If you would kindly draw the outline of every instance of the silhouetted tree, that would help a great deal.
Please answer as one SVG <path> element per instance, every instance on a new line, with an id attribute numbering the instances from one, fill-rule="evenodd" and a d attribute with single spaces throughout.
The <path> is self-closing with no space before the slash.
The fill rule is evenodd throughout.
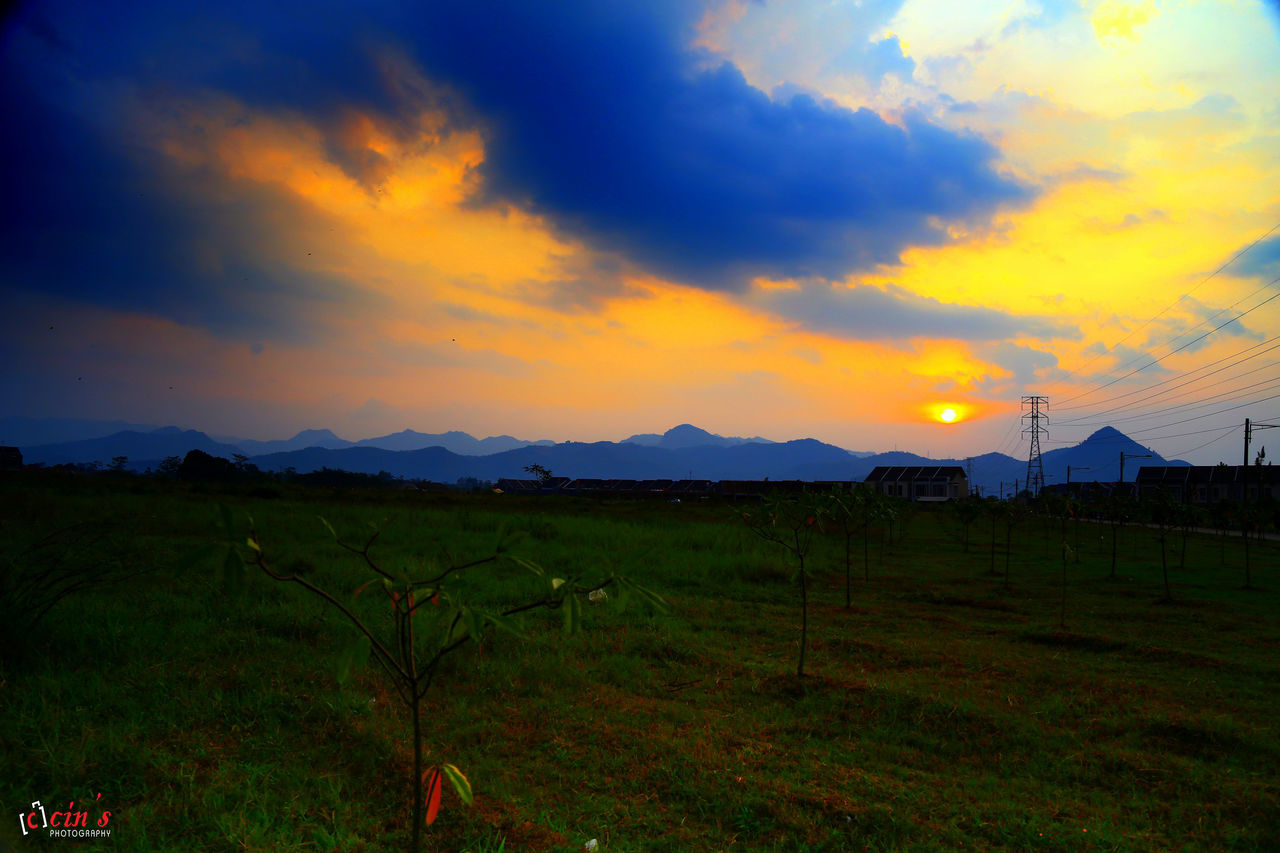
<path id="1" fill-rule="evenodd" d="M 524 471 L 533 475 L 536 477 L 540 487 L 544 487 L 554 478 L 551 470 L 539 464 L 531 464 L 523 467 Z"/>

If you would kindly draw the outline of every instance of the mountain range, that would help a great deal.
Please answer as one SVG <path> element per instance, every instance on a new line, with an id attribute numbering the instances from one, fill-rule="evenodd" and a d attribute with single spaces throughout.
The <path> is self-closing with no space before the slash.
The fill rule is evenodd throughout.
<path id="1" fill-rule="evenodd" d="M 277 472 L 292 469 L 300 473 L 326 468 L 452 483 L 463 477 L 491 480 L 528 477 L 525 467 L 536 464 L 562 476 L 606 478 L 862 480 L 877 465 L 961 465 L 971 472 L 970 483 L 985 494 L 1011 493 L 1017 484 L 1026 483 L 1027 461 L 994 452 L 965 459 L 933 459 L 902 451 L 879 453 L 851 451 L 809 438 L 780 442 L 759 438 L 723 437 L 685 423 L 660 434 L 637 434 L 619 442 L 581 442 L 525 441 L 506 435 L 478 439 L 464 432 L 424 433 L 409 430 L 352 442 L 325 429 L 305 430 L 286 440 L 258 441 L 167 427 L 152 427 L 118 422 L 0 418 L 0 444 L 20 446 L 27 464 L 106 463 L 117 457 L 128 457 L 127 468 L 139 471 L 157 467 L 165 457 L 182 456 L 194 448 L 226 459 L 241 454 L 263 470 Z M 1125 480 L 1132 480 L 1141 464 L 1188 464 L 1166 460 L 1111 427 L 1103 427 L 1078 445 L 1048 451 L 1041 456 L 1046 483 L 1086 480 L 1111 481 L 1119 479 L 1121 453 L 1126 454 Z M 48 442 L 48 437 L 78 437 Z"/>

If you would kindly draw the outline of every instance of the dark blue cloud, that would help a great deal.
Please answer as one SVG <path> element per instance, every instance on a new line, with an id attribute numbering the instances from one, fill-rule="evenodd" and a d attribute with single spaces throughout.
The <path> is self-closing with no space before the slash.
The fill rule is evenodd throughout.
<path id="1" fill-rule="evenodd" d="M 534 209 L 600 247 L 616 250 L 660 273 L 707 286 L 737 285 L 752 275 L 840 277 L 853 270 L 896 260 L 904 247 L 944 240 L 933 218 L 979 221 L 1000 204 L 1025 199 L 1027 190 L 992 169 L 996 151 L 979 137 L 943 129 L 919 114 L 908 114 L 900 127 L 867 110 L 850 111 L 801 95 L 777 102 L 750 85 L 732 64 L 706 65 L 707 58 L 686 50 L 689 18 L 649 4 L 510 4 L 480 2 L 432 6 L 415 23 L 413 41 L 429 73 L 461 90 L 487 132 L 487 158 L 483 168 L 487 198 L 512 201 Z"/>
<path id="2" fill-rule="evenodd" d="M 1233 267 L 1228 267 L 1228 272 L 1240 276 L 1251 276 L 1273 278 L 1280 276 L 1280 234 L 1261 241 L 1247 250 L 1235 263 Z"/>
<path id="3" fill-rule="evenodd" d="M 341 280 L 305 270 L 306 264 L 280 257 L 279 221 L 327 232 L 313 211 L 260 187 L 240 186 L 233 192 L 209 192 L 214 175 L 176 175 L 137 122 L 153 95 L 200 93 L 197 78 L 224 64 L 230 45 L 245 43 L 245 35 L 214 19 L 145 13 L 140 9 L 96 4 L 52 6 L 30 4 L 7 21 L 0 58 L 0 108 L 11 123 L 0 139 L 0 289 L 23 290 L 81 299 L 112 308 L 153 312 L 184 323 L 252 336 L 290 337 L 303 332 L 301 301 L 366 299 Z M 8 315 L 6 324 L 38 320 Z"/>
<path id="4" fill-rule="evenodd" d="M 425 102 L 446 108 L 454 127 L 481 128 L 487 152 L 475 204 L 510 203 L 543 215 L 559 230 L 656 273 L 707 287 L 739 287 L 755 275 L 833 278 L 896 259 L 905 247 L 945 241 L 945 221 L 979 225 L 1000 205 L 1025 201 L 1031 191 L 995 170 L 996 149 L 976 135 L 946 130 L 916 112 L 891 125 L 869 110 L 852 111 L 802 95 L 775 100 L 749 85 L 737 68 L 690 49 L 697 4 L 674 2 L 370 2 L 218 3 L 192 8 L 169 3 L 28 5 L 7 25 L 0 62 L 0 105 L 11 120 L 0 144 L 0 173 L 5 195 L 0 273 L 17 286 L 96 296 L 117 305 L 147 305 L 195 323 L 262 326 L 284 319 L 272 306 L 311 291 L 342 299 L 342 284 L 307 276 L 272 254 L 266 221 L 295 221 L 312 214 L 262 190 L 204 194 L 182 183 L 128 123 L 127 101 L 153 108 L 167 96 L 229 95 L 252 106 L 304 115 L 328 136 L 331 157 L 358 179 L 378 170 L 370 152 L 348 150 L 338 126 L 347 109 L 365 110 L 411 137 Z M 389 51 L 409 56 L 434 87 L 427 93 L 387 69 Z M 194 243 L 219 247 L 219 272 L 195 272 L 189 250 Z M 896 44 L 887 44 L 886 65 L 907 68 Z"/>

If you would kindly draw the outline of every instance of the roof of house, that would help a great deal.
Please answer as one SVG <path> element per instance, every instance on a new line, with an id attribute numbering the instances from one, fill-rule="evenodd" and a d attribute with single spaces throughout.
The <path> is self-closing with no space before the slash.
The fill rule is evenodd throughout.
<path id="1" fill-rule="evenodd" d="M 965 478 L 964 468 L 960 466 L 941 466 L 876 466 L 867 476 L 864 482 L 942 481 L 949 481 L 958 477 Z"/>
<path id="2" fill-rule="evenodd" d="M 1171 485 L 1201 485 L 1234 484 L 1242 482 L 1245 477 L 1244 468 L 1248 468 L 1247 480 L 1251 484 L 1280 482 L 1280 476 L 1272 466 L 1215 465 L 1217 466 L 1141 466 L 1135 481 L 1144 486 Z"/>

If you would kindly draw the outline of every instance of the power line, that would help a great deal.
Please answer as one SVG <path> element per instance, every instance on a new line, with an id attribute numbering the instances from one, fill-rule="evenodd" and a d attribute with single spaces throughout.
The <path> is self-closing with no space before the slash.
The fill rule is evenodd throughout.
<path id="1" fill-rule="evenodd" d="M 1190 379 L 1182 385 L 1175 386 L 1175 389 L 1182 387 L 1251 359 L 1257 357 L 1280 347 L 1280 336 L 1276 336 L 1253 345 L 1228 356 L 1221 358 L 1190 371 L 1184 371 L 1181 375 L 1172 377 L 1152 384 L 1142 388 L 1127 392 L 1097 403 L 1071 407 L 1067 406 L 1058 407 L 1057 411 L 1066 411 L 1082 409 L 1117 401 L 1152 389 L 1230 360 L 1250 351 L 1269 344 L 1274 344 L 1262 352 L 1249 356 L 1196 379 Z M 1095 417 L 1091 415 L 1082 417 Z"/>
<path id="2" fill-rule="evenodd" d="M 1175 452 L 1169 455 L 1177 457 L 1195 452 L 1211 445 L 1227 437 L 1232 434 L 1240 427 L 1234 424 L 1218 430 L 1221 434 L 1215 438 L 1192 448 Z M 1209 432 L 1213 430 L 1203 431 Z"/>
<path id="3" fill-rule="evenodd" d="M 1158 319 L 1232 264 L 1240 257 L 1280 228 L 1280 222 L 1271 227 L 1268 231 L 1240 250 L 1217 269 L 1203 278 L 1190 290 L 1151 318 L 1116 342 L 1115 347 L 1120 345 Z M 1100 352 L 1083 365 L 1080 370 L 1086 368 L 1104 354 Z M 1078 375 L 1078 370 L 1072 372 Z"/>
<path id="4" fill-rule="evenodd" d="M 1140 367 L 1082 394 L 1069 398 L 1067 402 L 1078 399 L 1115 384 L 1133 375 L 1157 364 L 1169 357 L 1206 338 L 1216 332 L 1263 306 L 1280 297 L 1280 291 L 1274 294 L 1241 314 L 1214 328 L 1202 335 L 1176 348 Z M 1280 282 L 1280 276 L 1270 282 L 1266 286 Z"/>
<path id="5" fill-rule="evenodd" d="M 1131 435 L 1140 435 L 1147 432 L 1157 431 L 1163 428 L 1215 416 L 1221 414 L 1276 399 L 1280 399 L 1280 394 L 1276 394 L 1268 397 L 1231 407 L 1214 412 L 1164 424 L 1159 427 L 1135 431 Z"/>
<path id="6" fill-rule="evenodd" d="M 1106 418 L 1107 425 L 1112 425 L 1150 418 L 1183 410 L 1191 410 L 1214 404 L 1213 401 L 1239 394 L 1258 387 L 1280 383 L 1280 379 L 1268 378 L 1240 388 L 1236 388 L 1203 398 L 1199 402 L 1182 404 L 1122 417 L 1093 416 L 1059 425 L 1078 426 L 1088 426 L 1087 421 L 1093 421 L 1099 418 Z M 1261 370 L 1274 365 L 1265 365 Z M 1185 392 L 1181 397 L 1194 392 Z"/>
<path id="7" fill-rule="evenodd" d="M 1010 438 L 1015 435 L 1015 432 L 1020 425 L 1020 419 L 1014 419 L 1011 423 L 1009 428 L 998 446 L 996 453 L 1006 453 L 1006 448 L 1011 447 L 1009 443 Z"/>

